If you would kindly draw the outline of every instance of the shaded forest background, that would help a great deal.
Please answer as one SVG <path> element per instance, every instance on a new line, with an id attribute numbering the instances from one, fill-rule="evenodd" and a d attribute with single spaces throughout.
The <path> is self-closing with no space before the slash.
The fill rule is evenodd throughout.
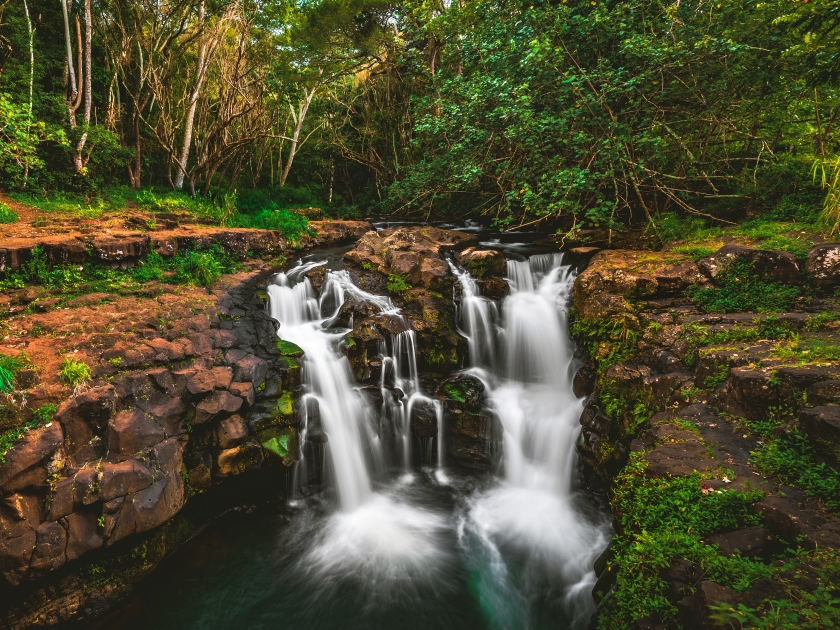
<path id="1" fill-rule="evenodd" d="M 0 0 L 0 189 L 42 204 L 71 197 L 89 205 L 104 200 L 210 204 L 220 224 L 250 215 L 252 224 L 272 224 L 265 213 L 310 204 L 333 216 L 389 215 L 417 219 L 485 218 L 505 228 L 529 225 L 564 233 L 590 227 L 667 226 L 677 218 L 719 227 L 762 214 L 779 220 L 836 223 L 840 211 L 839 158 L 840 3 L 830 0 L 772 0 L 768 2 L 565 0 L 555 2 L 487 0 L 443 1 L 305 0 Z"/>

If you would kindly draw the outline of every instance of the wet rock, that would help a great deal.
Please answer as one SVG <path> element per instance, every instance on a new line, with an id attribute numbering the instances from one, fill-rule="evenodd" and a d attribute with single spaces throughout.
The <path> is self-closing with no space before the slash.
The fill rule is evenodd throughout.
<path id="1" fill-rule="evenodd" d="M 410 426 L 412 434 L 421 438 L 432 438 L 437 436 L 438 429 L 437 410 L 434 400 L 416 398 L 411 405 Z"/>
<path id="2" fill-rule="evenodd" d="M 86 553 L 102 546 L 104 542 L 98 526 L 98 516 L 92 511 L 75 512 L 66 517 L 67 533 L 66 558 L 68 562 L 77 559 Z"/>
<path id="3" fill-rule="evenodd" d="M 254 387 L 258 387 L 264 382 L 268 369 L 268 364 L 265 360 L 253 355 L 247 355 L 237 361 L 234 365 L 234 370 L 233 374 L 236 381 L 247 381 L 253 383 Z"/>
<path id="4" fill-rule="evenodd" d="M 804 431 L 809 437 L 818 451 L 835 459 L 835 461 L 840 461 L 840 406 L 821 406 L 801 411 L 799 415 L 799 422 Z"/>
<path id="5" fill-rule="evenodd" d="M 702 272 L 712 279 L 716 278 L 727 265 L 742 262 L 747 263 L 759 277 L 786 283 L 798 283 L 802 281 L 801 274 L 795 256 L 787 252 L 772 250 L 761 250 L 734 244 L 729 244 L 724 246 L 713 255 L 698 262 L 698 266 Z"/>
<path id="6" fill-rule="evenodd" d="M 766 528 L 758 526 L 754 526 L 731 532 L 718 534 L 707 537 L 705 543 L 718 546 L 720 554 L 727 556 L 731 555 L 738 551 L 744 557 L 769 557 L 775 539 Z"/>
<path id="7" fill-rule="evenodd" d="M 248 442 L 230 449 L 224 450 L 219 454 L 217 461 L 217 469 L 218 475 L 223 477 L 237 475 L 258 468 L 264 459 L 263 450 L 259 445 L 252 442 Z"/>
<path id="8" fill-rule="evenodd" d="M 816 246 L 809 251 L 806 266 L 806 270 L 814 279 L 818 287 L 825 290 L 830 289 L 840 284 L 840 243 L 829 243 Z"/>
<path id="9" fill-rule="evenodd" d="M 197 425 L 205 424 L 230 415 L 238 411 L 242 406 L 243 402 L 242 398 L 236 396 L 225 390 L 216 390 L 209 396 L 201 401 L 196 407 L 194 423 Z"/>
<path id="10" fill-rule="evenodd" d="M 337 244 L 350 239 L 359 238 L 373 229 L 371 223 L 364 221 L 336 220 L 319 220 L 310 222 L 309 226 L 316 232 L 315 236 L 307 234 L 301 236 L 300 243 L 301 247 L 306 248 L 316 247 L 328 244 Z"/>
<path id="11" fill-rule="evenodd" d="M 110 422 L 108 436 L 108 445 L 110 456 L 117 456 L 126 457 L 139 452 L 148 447 L 156 445 L 163 440 L 166 436 L 162 428 L 148 415 L 137 408 L 120 412 L 113 417 Z"/>
<path id="12" fill-rule="evenodd" d="M 217 438 L 222 449 L 229 449 L 239 445 L 247 439 L 249 433 L 247 425 L 241 415 L 236 414 L 220 421 L 216 431 Z"/>
<path id="13" fill-rule="evenodd" d="M 185 465 L 187 468 L 188 481 L 191 487 L 198 490 L 208 490 L 212 485 L 212 456 L 205 451 L 194 451 L 185 456 Z"/>
<path id="14" fill-rule="evenodd" d="M 136 460 L 132 459 L 116 464 L 103 463 L 100 481 L 101 493 L 103 501 L 110 501 L 118 497 L 137 492 L 149 486 L 152 482 L 152 472 L 145 466 Z"/>
<path id="15" fill-rule="evenodd" d="M 507 264 L 503 255 L 494 250 L 486 250 L 470 247 L 459 253 L 458 257 L 458 261 L 470 274 L 474 278 L 505 277 Z"/>
<path id="16" fill-rule="evenodd" d="M 247 382 L 249 383 L 230 383 L 229 390 L 232 394 L 241 398 L 246 406 L 251 406 L 255 401 L 255 389 L 253 383 Z"/>
<path id="17" fill-rule="evenodd" d="M 0 490 L 4 493 L 12 493 L 31 485 L 44 485 L 48 467 L 52 473 L 57 471 L 59 467 L 63 437 L 61 426 L 58 422 L 53 422 L 44 428 L 28 431 L 5 455 L 5 463 L 0 466 Z M 58 461 L 52 461 L 55 455 L 58 455 Z"/>
<path id="18" fill-rule="evenodd" d="M 65 551 L 67 543 L 67 532 L 58 522 L 45 522 L 39 526 L 36 532 L 36 542 L 31 561 L 30 570 L 30 576 L 34 579 L 63 566 L 66 561 Z"/>

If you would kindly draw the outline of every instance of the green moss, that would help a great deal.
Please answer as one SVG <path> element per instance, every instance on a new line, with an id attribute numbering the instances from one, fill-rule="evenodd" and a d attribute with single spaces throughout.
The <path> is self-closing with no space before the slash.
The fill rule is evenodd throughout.
<path id="1" fill-rule="evenodd" d="M 304 353 L 302 349 L 294 343 L 284 340 L 278 338 L 276 342 L 276 346 L 281 355 L 285 357 L 301 357 Z"/>
<path id="2" fill-rule="evenodd" d="M 456 383 L 448 383 L 443 386 L 444 393 L 451 399 L 462 404 L 466 402 L 466 394 L 463 387 Z"/>
<path id="3" fill-rule="evenodd" d="M 411 289 L 412 287 L 407 281 L 406 276 L 392 274 L 388 276 L 387 287 L 388 291 L 392 293 L 401 294 Z"/>
<path id="4" fill-rule="evenodd" d="M 786 312 L 792 310 L 801 291 L 800 287 L 759 278 L 750 265 L 743 261 L 735 261 L 724 266 L 716 278 L 717 287 L 709 288 L 692 287 L 686 294 L 705 312 Z"/>
<path id="5" fill-rule="evenodd" d="M 289 444 L 291 436 L 288 432 L 280 435 L 274 436 L 261 443 L 264 449 L 282 458 L 289 456 Z"/>
<path id="6" fill-rule="evenodd" d="M 282 416 L 289 416 L 293 414 L 293 400 L 291 394 L 288 392 L 284 392 L 278 400 L 275 406 L 275 414 Z"/>

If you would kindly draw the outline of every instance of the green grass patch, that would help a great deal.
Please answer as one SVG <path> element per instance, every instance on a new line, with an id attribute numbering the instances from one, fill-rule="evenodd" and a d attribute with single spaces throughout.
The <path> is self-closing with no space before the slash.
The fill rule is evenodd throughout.
<path id="1" fill-rule="evenodd" d="M 59 377 L 61 381 L 73 387 L 77 387 L 84 384 L 90 380 L 92 376 L 91 369 L 85 362 L 75 360 L 69 357 L 66 357 L 60 368 Z"/>
<path id="2" fill-rule="evenodd" d="M 388 291 L 392 293 L 401 294 L 411 289 L 412 288 L 405 277 L 401 275 L 395 275 L 393 274 L 388 276 L 387 287 Z"/>
<path id="3" fill-rule="evenodd" d="M 693 287 L 687 291 L 687 295 L 705 312 L 757 312 L 761 313 L 774 312 L 786 312 L 792 310 L 801 293 L 800 287 L 759 278 L 749 264 L 742 261 L 738 261 L 727 265 L 721 270 L 716 279 L 717 286 L 712 288 Z"/>
<path id="4" fill-rule="evenodd" d="M 814 457 L 814 452 L 805 435 L 793 430 L 783 439 L 769 442 L 761 449 L 751 453 L 750 460 L 756 470 L 766 476 L 776 477 L 783 483 L 799 487 L 809 496 L 822 500 L 828 510 L 835 514 L 840 514 L 840 472 L 824 463 L 817 463 Z"/>
<path id="5" fill-rule="evenodd" d="M 18 372 L 29 362 L 24 354 L 16 357 L 4 354 L 0 354 L 0 393 L 11 393 L 14 389 L 14 382 Z"/>
<path id="6" fill-rule="evenodd" d="M 840 360 L 840 345 L 835 339 L 812 338 L 801 340 L 794 340 L 788 343 L 781 344 L 772 349 L 771 353 L 774 357 L 799 364 L 833 362 Z"/>
<path id="7" fill-rule="evenodd" d="M 0 200 L 0 224 L 7 224 L 16 222 L 19 220 L 19 216 L 6 204 Z"/>

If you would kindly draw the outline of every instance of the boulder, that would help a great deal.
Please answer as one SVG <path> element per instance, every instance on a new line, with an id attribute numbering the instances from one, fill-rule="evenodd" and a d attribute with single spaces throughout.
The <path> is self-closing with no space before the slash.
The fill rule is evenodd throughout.
<path id="1" fill-rule="evenodd" d="M 768 530 L 759 526 L 754 526 L 731 532 L 718 534 L 707 537 L 705 543 L 718 546 L 720 554 L 728 556 L 734 554 L 737 550 L 743 557 L 768 557 L 775 539 Z"/>
<path id="2" fill-rule="evenodd" d="M 835 405 L 840 404 L 840 380 L 828 380 L 815 383 L 808 387 L 807 392 L 807 400 L 809 404 L 813 404 L 817 406 L 830 405 Z"/>
<path id="3" fill-rule="evenodd" d="M 36 542 L 31 561 L 30 570 L 30 576 L 34 579 L 63 566 L 66 561 L 65 551 L 67 544 L 67 532 L 58 522 L 45 522 L 39 526 L 36 532 Z"/>
<path id="4" fill-rule="evenodd" d="M 214 376 L 216 389 L 227 389 L 230 385 L 233 379 L 233 372 L 232 368 L 225 366 L 221 367 L 215 367 L 211 370 Z"/>
<path id="5" fill-rule="evenodd" d="M 254 387 L 258 387 L 264 382 L 268 369 L 268 364 L 265 360 L 253 355 L 247 355 L 237 361 L 234 365 L 233 377 L 236 381 L 253 383 Z"/>
<path id="6" fill-rule="evenodd" d="M 756 249 L 735 244 L 729 244 L 724 246 L 711 256 L 698 261 L 697 265 L 702 272 L 710 278 L 715 279 L 727 265 L 744 261 L 761 278 L 787 283 L 798 283 L 802 281 L 800 270 L 794 255 L 790 253 L 781 251 Z"/>
<path id="7" fill-rule="evenodd" d="M 87 260 L 88 252 L 83 242 L 74 237 L 63 237 L 59 236 L 49 238 L 40 242 L 41 247 L 46 255 L 48 260 L 52 265 L 79 264 L 83 263 Z"/>
<path id="8" fill-rule="evenodd" d="M 194 423 L 198 425 L 214 421 L 221 418 L 226 417 L 238 411 L 242 406 L 243 402 L 242 398 L 235 396 L 226 390 L 216 390 L 209 396 L 200 402 L 196 407 Z"/>
<path id="9" fill-rule="evenodd" d="M 255 389 L 253 384 L 249 382 L 247 383 L 240 383 L 236 382 L 230 384 L 229 391 L 236 396 L 241 398 L 246 406 L 252 406 L 255 400 Z"/>
<path id="10" fill-rule="evenodd" d="M 814 279 L 818 287 L 825 290 L 830 289 L 840 284 L 840 243 L 829 243 L 816 246 L 809 251 L 806 266 L 806 270 Z"/>
<path id="11" fill-rule="evenodd" d="M 246 440 L 248 435 L 248 427 L 241 415 L 236 414 L 219 422 L 216 433 L 221 449 L 230 449 L 240 444 Z"/>
<path id="12" fill-rule="evenodd" d="M 108 435 L 108 448 L 110 456 L 128 457 L 162 441 L 166 436 L 163 430 L 154 420 L 151 416 L 135 408 L 117 413 L 110 421 Z"/>
<path id="13" fill-rule="evenodd" d="M 77 471 L 73 478 L 72 491 L 74 506 L 85 506 L 90 505 L 100 500 L 101 496 L 100 483 L 100 474 L 93 461 L 93 465 L 84 467 Z"/>
<path id="14" fill-rule="evenodd" d="M 73 561 L 86 553 L 102 546 L 104 542 L 98 526 L 98 518 L 95 512 L 91 511 L 75 512 L 66 517 L 67 531 L 66 560 Z"/>
<path id="15" fill-rule="evenodd" d="M 153 479 L 152 472 L 145 466 L 136 460 L 130 459 L 116 464 L 108 463 L 103 464 L 100 481 L 102 499 L 107 502 L 130 493 L 135 493 L 149 486 Z"/>
<path id="16" fill-rule="evenodd" d="M 29 431 L 5 454 L 5 464 L 0 465 L 0 490 L 4 493 L 12 493 L 30 485 L 44 485 L 48 467 L 51 472 L 56 472 L 59 467 L 59 461 L 51 461 L 56 454 L 61 460 L 61 454 L 60 450 L 63 442 L 63 433 L 59 422 L 53 422 L 43 428 Z"/>
<path id="17" fill-rule="evenodd" d="M 410 424 L 411 432 L 414 436 L 422 438 L 432 438 L 437 436 L 438 428 L 437 408 L 434 401 L 426 398 L 418 397 L 409 403 Z"/>
<path id="18" fill-rule="evenodd" d="M 459 253 L 458 257 L 458 261 L 470 274 L 474 278 L 505 277 L 507 268 L 506 260 L 503 255 L 494 250 L 487 250 L 470 247 Z"/>
<path id="19" fill-rule="evenodd" d="M 200 397 L 215 390 L 216 379 L 212 371 L 202 368 L 189 368 L 191 369 L 181 370 L 172 373 L 175 378 L 181 377 L 186 379 L 185 384 L 185 388 L 188 393 L 194 397 Z"/>
<path id="20" fill-rule="evenodd" d="M 759 502 L 753 505 L 754 512 L 763 515 L 765 528 L 776 536 L 790 543 L 795 542 L 799 536 L 805 536 L 811 531 L 806 522 L 811 515 L 799 509 L 798 505 L 791 499 L 779 496 L 767 496 Z"/>
<path id="21" fill-rule="evenodd" d="M 264 459 L 263 450 L 259 445 L 251 442 L 247 442 L 233 448 L 224 450 L 218 455 L 217 464 L 217 471 L 219 476 L 231 476 L 240 474 L 250 470 L 258 468 Z"/>

